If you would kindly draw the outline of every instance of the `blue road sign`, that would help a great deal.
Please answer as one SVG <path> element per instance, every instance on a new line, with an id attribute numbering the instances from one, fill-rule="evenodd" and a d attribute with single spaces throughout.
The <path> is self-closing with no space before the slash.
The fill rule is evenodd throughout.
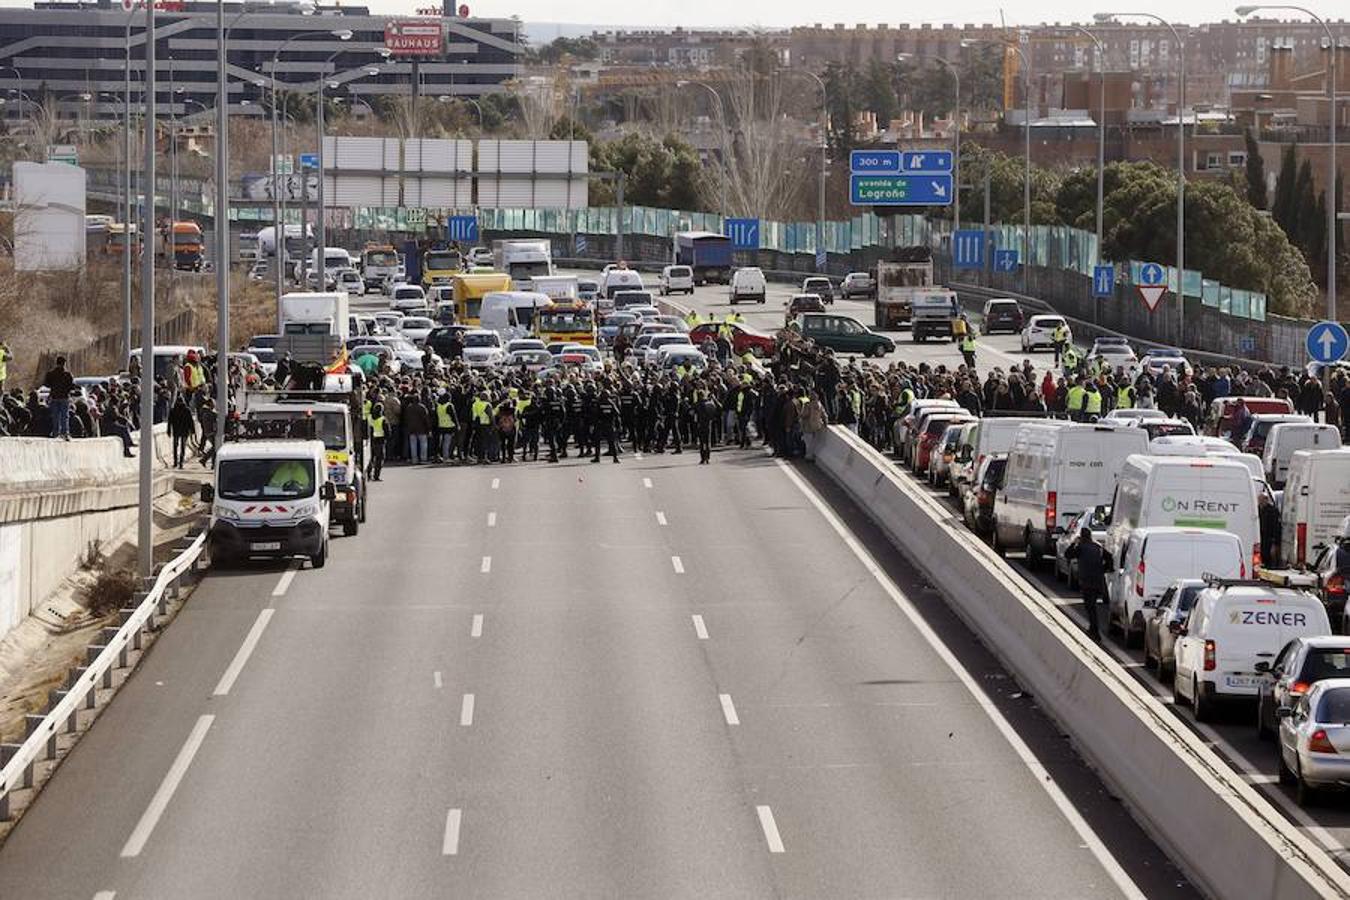
<path id="1" fill-rule="evenodd" d="M 1096 265 L 1093 271 L 1093 292 L 1095 298 L 1113 297 L 1115 278 L 1113 265 Z"/>
<path id="2" fill-rule="evenodd" d="M 1309 356 L 1313 361 L 1326 364 L 1335 362 L 1344 358 L 1350 348 L 1350 338 L 1345 327 L 1336 322 L 1322 321 L 1309 328 L 1306 340 L 1306 348 Z"/>
<path id="3" fill-rule="evenodd" d="M 303 153 L 299 155 L 300 165 L 302 169 L 318 169 L 318 155 L 315 153 Z"/>
<path id="4" fill-rule="evenodd" d="M 732 239 L 733 250 L 759 250 L 760 240 L 759 233 L 760 223 L 757 218 L 729 218 L 724 221 L 724 233 Z"/>
<path id="5" fill-rule="evenodd" d="M 901 154 L 901 169 L 906 173 L 941 174 L 953 172 L 953 154 L 949 151 L 906 151 Z"/>
<path id="6" fill-rule="evenodd" d="M 1000 250 L 995 250 L 993 256 L 993 267 L 995 271 L 1007 273 L 1017 271 L 1019 254 L 1017 250 L 1013 249 L 1002 249 Z"/>
<path id="7" fill-rule="evenodd" d="M 823 271 L 827 263 L 828 259 L 827 251 L 824 247 L 817 249 L 815 256 L 816 271 Z"/>
<path id="8" fill-rule="evenodd" d="M 588 248 L 587 235 L 578 233 L 575 237 L 575 254 L 579 257 L 584 257 Z"/>
<path id="9" fill-rule="evenodd" d="M 1255 352 L 1257 348 L 1257 343 L 1255 338 L 1251 336 L 1244 336 L 1240 338 L 1238 343 L 1240 352 L 1247 353 Z"/>
<path id="10" fill-rule="evenodd" d="M 954 233 L 952 237 L 952 256 L 954 268 L 963 269 L 982 269 L 984 265 L 984 232 L 980 230 L 962 230 Z"/>
<path id="11" fill-rule="evenodd" d="M 898 173 L 901 168 L 901 155 L 899 151 L 881 150 L 852 150 L 850 154 L 850 172 L 857 174 L 887 174 Z"/>
<path id="12" fill-rule="evenodd" d="M 952 200 L 952 176 L 948 174 L 931 175 L 850 175 L 850 202 L 854 205 L 886 205 L 909 206 L 950 205 Z"/>
<path id="13" fill-rule="evenodd" d="M 473 215 L 459 215 L 448 217 L 446 221 L 447 236 L 449 240 L 469 242 L 476 242 L 479 238 L 479 230 L 477 218 Z"/>
<path id="14" fill-rule="evenodd" d="M 1139 283 L 1144 286 L 1150 287 L 1164 285 L 1166 278 L 1166 273 L 1164 268 L 1159 264 L 1150 262 L 1140 266 L 1139 273 Z"/>

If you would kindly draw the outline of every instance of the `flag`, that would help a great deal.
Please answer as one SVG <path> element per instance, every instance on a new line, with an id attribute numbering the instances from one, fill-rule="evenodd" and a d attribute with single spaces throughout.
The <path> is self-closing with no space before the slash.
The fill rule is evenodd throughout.
<path id="1" fill-rule="evenodd" d="M 325 369 L 325 374 L 347 374 L 348 368 L 349 352 L 345 347 Z"/>

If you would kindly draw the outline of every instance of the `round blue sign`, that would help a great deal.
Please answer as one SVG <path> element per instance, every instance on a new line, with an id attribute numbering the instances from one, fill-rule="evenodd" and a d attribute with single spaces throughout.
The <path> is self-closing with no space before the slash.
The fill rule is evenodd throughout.
<path id="1" fill-rule="evenodd" d="M 1156 263 L 1146 263 L 1140 267 L 1139 273 L 1140 283 L 1146 286 L 1154 286 L 1163 284 L 1165 276 L 1163 267 Z"/>

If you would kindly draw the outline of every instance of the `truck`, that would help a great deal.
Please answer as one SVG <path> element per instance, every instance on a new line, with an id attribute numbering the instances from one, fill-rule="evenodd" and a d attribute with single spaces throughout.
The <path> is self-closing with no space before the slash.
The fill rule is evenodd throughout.
<path id="1" fill-rule="evenodd" d="M 701 286 L 708 283 L 728 285 L 733 267 L 733 247 L 730 237 L 710 232 L 691 231 L 675 233 L 675 264 L 689 266 L 692 270 L 695 284 Z"/>
<path id="2" fill-rule="evenodd" d="M 408 284 L 420 284 L 428 293 L 433 286 L 449 284 L 463 269 L 463 257 L 458 249 L 442 242 L 420 243 L 413 244 L 414 252 L 408 255 Z"/>
<path id="3" fill-rule="evenodd" d="M 181 271 L 201 271 L 204 257 L 204 242 L 202 230 L 196 222 L 188 221 L 177 221 L 163 225 L 160 237 L 160 257 L 165 266 L 171 265 Z"/>
<path id="4" fill-rule="evenodd" d="M 508 274 L 517 290 L 532 289 L 529 282 L 533 277 L 552 275 L 551 245 L 548 240 L 526 240 L 511 239 L 492 241 L 492 247 L 495 270 Z"/>
<path id="5" fill-rule="evenodd" d="M 299 224 L 286 224 L 283 229 L 285 236 L 285 249 L 282 257 L 289 259 L 297 259 L 305 255 L 306 241 Z M 258 230 L 257 235 L 257 245 L 259 258 L 271 257 L 276 254 L 275 227 L 269 226 Z M 312 226 L 308 231 L 312 237 Z"/>
<path id="6" fill-rule="evenodd" d="M 876 271 L 875 326 L 880 329 L 894 329 L 911 321 L 913 296 L 916 292 L 934 288 L 934 272 L 930 249 L 922 246 L 896 249 L 893 260 L 878 262 Z"/>
<path id="7" fill-rule="evenodd" d="M 531 279 L 531 290 L 545 295 L 557 302 L 570 302 L 578 299 L 579 291 L 579 281 L 576 275 L 549 275 L 547 276 L 536 276 Z"/>
<path id="8" fill-rule="evenodd" d="M 921 342 L 932 336 L 938 336 L 948 340 L 955 340 L 955 333 L 953 323 L 959 318 L 960 312 L 959 301 L 955 291 L 938 287 L 915 291 L 910 297 L 911 317 L 910 326 L 912 342 Z"/>
<path id="9" fill-rule="evenodd" d="M 278 299 L 277 354 L 289 353 L 293 362 L 306 362 L 326 366 L 339 356 L 349 335 L 349 298 L 346 292 L 289 292 Z"/>
<path id="10" fill-rule="evenodd" d="M 139 256 L 141 248 L 141 242 L 137 224 L 115 223 L 108 226 L 107 242 L 104 246 L 104 252 L 109 255 L 120 257 L 129 250 L 135 256 Z"/>
<path id="11" fill-rule="evenodd" d="M 401 259 L 399 253 L 391 244 L 365 243 L 360 258 L 362 276 L 368 291 L 381 291 L 398 276 Z"/>

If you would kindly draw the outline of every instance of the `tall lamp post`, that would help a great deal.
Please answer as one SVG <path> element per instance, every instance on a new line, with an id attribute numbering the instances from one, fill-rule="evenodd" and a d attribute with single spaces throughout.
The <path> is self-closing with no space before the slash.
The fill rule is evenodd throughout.
<path id="1" fill-rule="evenodd" d="M 326 213 L 325 204 L 324 97 L 326 87 L 337 87 L 337 82 L 327 83 L 327 70 L 330 63 L 344 51 L 337 51 L 328 57 L 321 68 L 317 94 L 316 114 L 318 146 L 317 160 L 318 164 L 317 203 L 316 217 L 317 221 L 316 235 L 318 248 L 315 259 L 315 268 L 318 290 L 324 290 L 326 275 Z M 380 72 L 379 67 L 367 67 L 363 73 L 372 77 Z"/>
<path id="2" fill-rule="evenodd" d="M 1105 52 L 1103 44 L 1097 36 L 1082 26 L 1073 25 L 1076 31 L 1088 37 L 1094 44 L 1096 52 L 1093 68 L 1099 80 L 1098 143 L 1096 216 L 1096 241 L 1095 264 L 1100 265 L 1102 261 L 1103 228 L 1104 216 L 1104 154 L 1106 127 L 1105 120 L 1106 89 L 1105 84 Z M 1098 305 L 1094 295 L 1093 309 L 1094 323 L 1098 320 L 1099 312 Z"/>
<path id="3" fill-rule="evenodd" d="M 707 91 L 713 98 L 716 104 L 722 126 L 721 130 L 722 134 L 723 156 L 722 163 L 723 173 L 721 181 L 720 213 L 724 217 L 730 213 L 727 203 L 728 161 L 728 148 L 726 138 L 726 123 L 725 110 L 719 94 L 709 85 L 703 82 L 682 80 L 676 82 L 676 87 L 684 87 L 690 85 L 695 85 Z"/>
<path id="4" fill-rule="evenodd" d="M 1176 256 L 1178 315 L 1178 347 L 1185 345 L 1184 253 L 1185 245 L 1184 217 L 1185 169 L 1184 118 L 1186 67 L 1186 47 L 1177 29 L 1167 20 L 1155 14 L 1138 12 L 1094 13 L 1094 19 L 1099 22 L 1106 22 L 1119 17 L 1147 18 L 1165 26 L 1171 33 L 1177 45 L 1179 70 L 1177 112 L 1178 145 L 1177 176 L 1176 238 L 1177 242 Z"/>
<path id="5" fill-rule="evenodd" d="M 139 462 L 138 557 L 139 573 L 143 579 L 153 574 L 153 526 L 152 493 L 154 450 L 154 353 L 155 289 L 154 254 L 148 249 L 141 254 L 142 275 L 141 284 L 141 356 Z M 152 234 L 156 185 L 156 56 L 155 3 L 145 3 L 145 145 L 144 174 L 147 207 L 142 232 L 143 241 Z"/>
<path id="6" fill-rule="evenodd" d="M 934 56 L 933 60 L 948 69 L 951 73 L 955 82 L 955 105 L 953 113 L 953 231 L 959 231 L 961 223 L 960 216 L 960 134 L 961 130 L 960 121 L 960 78 L 958 66 L 943 57 Z"/>
<path id="7" fill-rule="evenodd" d="M 1284 4 L 1278 5 L 1259 4 L 1236 7 L 1236 15 L 1245 17 L 1259 10 L 1280 10 L 1302 12 L 1323 27 L 1328 41 L 1329 58 L 1328 67 L 1329 99 L 1329 149 L 1326 181 L 1327 207 L 1327 305 L 1326 318 L 1330 321 L 1336 321 L 1337 311 L 1337 262 L 1336 258 L 1337 202 L 1339 198 L 1337 158 L 1337 127 L 1339 123 L 1337 115 L 1337 42 L 1327 22 L 1315 13 L 1301 6 Z"/>
<path id="8" fill-rule="evenodd" d="M 825 244 L 824 227 L 825 223 L 826 169 L 828 150 L 828 94 L 823 80 L 813 72 L 805 69 L 787 69 L 786 72 L 802 74 L 815 81 L 821 92 L 821 166 L 819 178 L 818 215 L 816 234 L 817 260 L 825 257 Z"/>

